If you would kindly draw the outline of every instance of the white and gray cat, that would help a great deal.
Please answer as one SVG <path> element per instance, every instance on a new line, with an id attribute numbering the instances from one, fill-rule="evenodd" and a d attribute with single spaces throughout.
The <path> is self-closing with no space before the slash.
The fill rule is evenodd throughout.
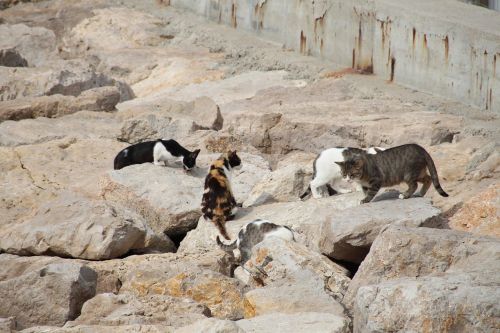
<path id="1" fill-rule="evenodd" d="M 305 192 L 299 198 L 303 199 L 311 193 L 314 198 L 321 198 L 320 188 L 324 186 L 328 189 L 329 196 L 335 193 L 346 193 L 350 191 L 343 189 L 339 186 L 342 181 L 342 174 L 338 162 L 342 162 L 356 155 L 363 154 L 375 154 L 379 151 L 385 150 L 386 148 L 374 147 L 363 149 L 348 147 L 339 147 L 335 148 L 330 148 L 323 151 L 317 156 L 313 163 L 313 178 Z"/>
<path id="2" fill-rule="evenodd" d="M 286 226 L 275 224 L 267 220 L 258 219 L 248 223 L 240 229 L 237 239 L 230 244 L 226 244 L 222 243 L 218 235 L 216 239 L 217 243 L 222 250 L 233 256 L 234 250 L 239 249 L 239 259 L 236 260 L 236 263 L 243 266 L 251 257 L 253 247 L 264 240 L 270 237 L 277 237 L 286 240 L 295 241 L 294 233 L 292 229 Z"/>

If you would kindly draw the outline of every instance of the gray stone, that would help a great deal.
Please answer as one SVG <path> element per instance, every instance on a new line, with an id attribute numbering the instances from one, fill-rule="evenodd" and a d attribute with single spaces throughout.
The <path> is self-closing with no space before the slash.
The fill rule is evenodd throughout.
<path id="1" fill-rule="evenodd" d="M 59 259 L 55 262 L 42 265 L 36 263 L 37 258 L 21 258 L 6 254 L 0 254 L 0 264 L 4 270 L 0 283 L 0 297 L 2 301 L 0 305 L 0 317 L 15 316 L 17 329 L 38 325 L 45 325 L 62 326 L 66 321 L 75 319 L 80 313 L 81 308 L 84 302 L 94 296 L 95 292 L 97 275 L 92 269 L 80 263 Z"/>
<path id="2" fill-rule="evenodd" d="M 323 224 L 321 230 L 321 237 L 319 241 L 319 246 L 322 253 L 334 259 L 343 260 L 357 263 L 361 263 L 368 252 L 371 245 L 379 233 L 381 229 L 388 225 L 397 225 L 415 227 L 431 225 L 436 221 L 440 213 L 439 209 L 432 206 L 429 199 L 419 198 L 412 198 L 404 200 L 399 199 L 391 200 L 383 200 L 361 205 L 348 210 L 333 212 Z"/>
<path id="3" fill-rule="evenodd" d="M 191 325 L 180 328 L 174 331 L 177 333 L 190 333 L 194 332 L 213 333 L 245 333 L 249 331 L 244 330 L 238 326 L 237 322 L 226 320 L 222 320 L 214 318 L 208 318 L 197 322 Z"/>

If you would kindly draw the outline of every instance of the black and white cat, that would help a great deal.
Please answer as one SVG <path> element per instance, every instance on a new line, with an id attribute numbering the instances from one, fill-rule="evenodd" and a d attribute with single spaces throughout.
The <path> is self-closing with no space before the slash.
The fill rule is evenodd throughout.
<path id="1" fill-rule="evenodd" d="M 239 258 L 236 263 L 239 265 L 244 265 L 250 258 L 252 254 L 252 248 L 259 243 L 270 237 L 277 237 L 286 240 L 295 241 L 294 233 L 292 229 L 286 226 L 278 225 L 266 220 L 258 219 L 248 223 L 240 229 L 237 239 L 230 244 L 223 244 L 217 235 L 216 242 L 222 250 L 232 255 L 235 249 L 239 249 Z"/>
<path id="2" fill-rule="evenodd" d="M 176 140 L 164 140 L 160 139 L 155 141 L 148 141 L 132 145 L 124 149 L 118 153 L 114 160 L 114 169 L 117 170 L 130 165 L 152 162 L 156 165 L 168 165 L 168 163 L 172 163 L 182 157 L 183 168 L 187 171 L 191 170 L 196 164 L 196 159 L 201 149 L 198 149 L 192 152 L 184 148 Z"/>
<path id="3" fill-rule="evenodd" d="M 338 147 L 336 148 L 330 148 L 323 151 L 317 156 L 313 163 L 313 178 L 308 188 L 300 197 L 301 200 L 311 193 L 314 198 L 321 198 L 320 188 L 326 186 L 330 195 L 334 194 L 335 192 L 342 193 L 346 193 L 350 191 L 343 189 L 339 186 L 342 181 L 342 176 L 340 166 L 336 163 L 344 161 L 356 155 L 363 154 L 375 154 L 379 151 L 385 150 L 384 148 L 374 147 L 363 149 L 349 147 L 345 148 Z"/>

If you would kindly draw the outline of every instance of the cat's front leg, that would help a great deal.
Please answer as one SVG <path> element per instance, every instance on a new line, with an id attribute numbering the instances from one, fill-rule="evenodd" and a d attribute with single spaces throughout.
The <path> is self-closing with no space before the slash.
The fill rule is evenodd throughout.
<path id="1" fill-rule="evenodd" d="M 362 204 L 370 202 L 375 196 L 378 192 L 381 186 L 380 182 L 376 181 L 378 180 L 372 180 L 374 181 L 370 181 L 370 183 L 368 187 L 366 188 L 365 197 L 360 203 Z"/>

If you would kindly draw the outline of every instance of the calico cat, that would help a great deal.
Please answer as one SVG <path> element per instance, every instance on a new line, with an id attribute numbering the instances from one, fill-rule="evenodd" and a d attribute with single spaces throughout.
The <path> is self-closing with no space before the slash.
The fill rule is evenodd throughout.
<path id="1" fill-rule="evenodd" d="M 155 165 L 167 165 L 168 161 L 172 162 L 182 155 L 183 168 L 187 171 L 191 170 L 196 164 L 196 159 L 200 151 L 200 149 L 191 152 L 183 147 L 175 140 L 162 140 L 160 139 L 155 141 L 148 141 L 132 145 L 124 149 L 118 153 L 114 160 L 114 169 L 117 170 L 130 165 L 150 162 L 154 162 Z"/>
<path id="2" fill-rule="evenodd" d="M 286 240 L 295 241 L 294 233 L 292 229 L 286 226 L 274 224 L 267 220 L 257 219 L 247 224 L 239 231 L 237 239 L 230 244 L 223 244 L 217 235 L 216 242 L 222 250 L 232 255 L 234 249 L 238 249 L 240 253 L 240 257 L 237 261 L 238 264 L 243 265 L 250 259 L 253 247 L 268 237 L 278 237 Z"/>
<path id="3" fill-rule="evenodd" d="M 408 186 L 408 190 L 399 196 L 403 200 L 411 197 L 418 187 L 417 181 L 423 183 L 419 195 L 424 196 L 432 183 L 440 195 L 448 198 L 448 194 L 441 188 L 434 162 L 426 150 L 422 147 L 416 144 L 407 144 L 391 148 L 373 155 L 367 154 L 357 155 L 349 158 L 343 162 L 334 162 L 340 166 L 343 177 L 354 180 L 362 185 L 365 197 L 360 203 L 367 203 L 372 200 L 381 187 L 393 186 L 405 182 Z M 426 172 L 429 170 L 430 175 Z"/>
<path id="4" fill-rule="evenodd" d="M 204 193 L 202 199 L 202 212 L 205 219 L 210 220 L 214 223 L 223 237 L 229 240 L 230 239 L 224 226 L 225 222 L 233 219 L 237 209 L 237 204 L 232 191 L 230 181 L 230 173 L 232 169 L 237 169 L 241 168 L 241 160 L 235 151 L 231 151 L 220 156 L 217 160 L 212 163 L 208 174 L 205 179 Z"/>
<path id="5" fill-rule="evenodd" d="M 321 194 L 318 190 L 321 186 L 326 186 L 329 195 L 332 195 L 336 193 L 346 193 L 349 192 L 338 187 L 342 177 L 339 166 L 334 163 L 338 162 L 342 162 L 355 155 L 364 154 L 375 154 L 380 151 L 384 151 L 384 148 L 374 147 L 365 149 L 353 148 L 344 148 L 338 147 L 324 150 L 316 157 L 313 163 L 313 178 L 305 192 L 299 198 L 303 199 L 311 193 L 314 198 L 320 198 Z M 333 181 L 333 188 L 329 183 Z"/>

